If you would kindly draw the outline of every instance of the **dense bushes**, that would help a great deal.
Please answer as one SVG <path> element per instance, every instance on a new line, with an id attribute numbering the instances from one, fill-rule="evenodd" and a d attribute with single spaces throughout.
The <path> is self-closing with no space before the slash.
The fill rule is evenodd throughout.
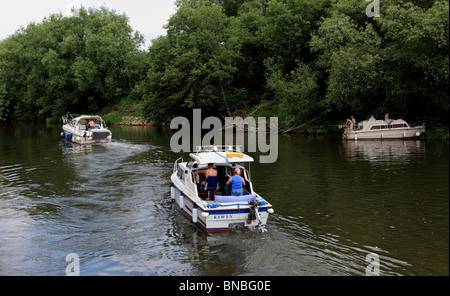
<path id="1" fill-rule="evenodd" d="M 160 124 L 176 114 L 186 113 L 190 108 L 197 107 L 209 113 L 217 112 L 222 114 L 242 108 L 246 109 L 270 100 L 276 107 L 273 116 L 279 116 L 282 124 L 290 126 L 302 124 L 318 118 L 335 120 L 353 114 L 362 120 L 371 114 L 381 117 L 389 111 L 393 116 L 417 120 L 430 116 L 436 116 L 448 123 L 448 75 L 449 67 L 448 48 L 449 30 L 448 1 L 395 1 L 382 1 L 382 17 L 370 18 L 365 14 L 368 2 L 360 0 L 326 0 L 216 1 L 187 0 L 178 2 L 180 8 L 167 25 L 168 34 L 158 39 L 150 49 L 150 66 L 145 83 L 145 97 L 147 104 L 147 116 Z"/>
<path id="2" fill-rule="evenodd" d="M 74 17 L 64 17 L 60 15 L 52 15 L 39 24 L 31 24 L 0 43 L 0 83 L 7 95 L 0 95 L 0 119 L 10 116 L 14 119 L 40 121 L 50 117 L 60 116 L 69 111 L 76 112 L 96 112 L 105 105 L 128 95 L 145 71 L 142 65 L 144 56 L 138 50 L 143 41 L 143 37 L 133 31 L 129 25 L 127 17 L 104 8 L 88 10 L 81 8 Z"/>

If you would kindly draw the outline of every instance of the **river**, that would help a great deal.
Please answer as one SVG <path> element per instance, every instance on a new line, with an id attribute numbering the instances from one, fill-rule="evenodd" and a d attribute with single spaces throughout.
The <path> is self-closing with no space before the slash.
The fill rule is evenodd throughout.
<path id="1" fill-rule="evenodd" d="M 380 275 L 449 275 L 449 147 L 447 141 L 392 141 L 344 142 L 337 136 L 279 136 L 279 160 L 274 164 L 253 164 L 251 168 L 255 190 L 273 204 L 275 212 L 269 219 L 266 234 L 258 231 L 224 233 L 207 236 L 178 213 L 170 196 L 170 179 L 174 161 L 180 156 L 170 150 L 170 134 L 154 128 L 132 127 L 110 127 L 115 137 L 111 144 L 82 147 L 61 141 L 59 127 L 1 124 L 0 129 L 0 275 L 33 275 L 65 276 L 67 267 L 66 256 L 73 253 L 79 257 L 81 276 L 219 276 L 242 275 L 246 276 L 365 275 L 370 262 L 366 261 L 368 254 L 378 257 Z"/>

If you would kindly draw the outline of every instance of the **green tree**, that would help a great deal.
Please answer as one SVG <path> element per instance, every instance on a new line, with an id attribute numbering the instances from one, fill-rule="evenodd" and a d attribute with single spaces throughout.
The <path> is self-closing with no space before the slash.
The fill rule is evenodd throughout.
<path id="1" fill-rule="evenodd" d="M 228 115 L 233 112 L 272 102 L 270 112 L 276 112 L 285 126 L 300 125 L 319 117 L 329 120 L 340 119 L 352 113 L 360 119 L 369 115 L 382 116 L 387 112 L 410 120 L 434 117 L 435 121 L 448 122 L 449 98 L 449 0 L 381 0 L 381 17 L 369 18 L 366 14 L 367 1 L 361 0 L 176 0 L 178 9 L 166 25 L 167 35 L 155 39 L 147 52 L 142 51 L 143 37 L 138 33 L 133 31 L 126 16 L 105 8 L 95 9 L 80 9 L 76 16 L 66 17 L 56 14 L 22 28 L 14 35 L 0 42 L 0 118 L 42 120 L 68 112 L 96 112 L 106 106 L 139 99 L 145 107 L 144 115 L 159 125 L 176 116 L 189 116 L 192 108 L 200 108 L 208 115 Z"/>
<path id="2" fill-rule="evenodd" d="M 233 36 L 229 18 L 224 13 L 222 7 L 207 1 L 200 1 L 197 5 L 193 6 L 182 5 L 175 15 L 171 17 L 167 26 L 167 35 L 154 41 L 149 53 L 149 60 L 150 66 L 145 83 L 147 89 L 145 96 L 147 102 L 146 115 L 157 123 L 161 123 L 172 116 L 187 113 L 190 108 L 201 108 L 206 112 L 217 114 L 222 113 L 229 113 L 229 102 L 236 92 L 232 85 L 233 77 L 237 70 L 236 65 L 240 57 L 239 52 L 239 42 Z"/>
<path id="3" fill-rule="evenodd" d="M 98 9 L 80 9 L 76 16 L 66 17 L 59 14 L 52 15 L 37 24 L 32 23 L 0 43 L 0 62 L 1 68 L 0 85 L 4 85 L 8 91 L 7 97 L 10 107 L 8 111 L 16 120 L 43 120 L 49 117 L 58 117 L 67 112 L 96 112 L 107 103 L 112 102 L 128 95 L 144 71 L 140 49 L 144 39 L 141 35 L 132 31 L 126 15 L 122 15 L 102 7 Z"/>
<path id="4" fill-rule="evenodd" d="M 268 57 L 264 39 L 262 38 L 261 29 L 266 26 L 266 20 L 263 12 L 266 7 L 265 1 L 258 0 L 245 2 L 240 6 L 238 16 L 233 19 L 234 25 L 234 30 L 233 34 L 240 44 L 239 47 L 240 58 L 237 64 L 237 71 L 234 77 L 233 85 L 237 89 L 241 90 L 241 95 L 234 100 L 238 102 L 237 107 L 243 107 L 242 101 L 251 106 L 258 104 L 265 98 L 265 74 L 266 70 L 264 60 Z"/>
<path id="5" fill-rule="evenodd" d="M 316 35 L 314 35 L 311 41 L 311 49 L 321 53 L 316 62 L 317 65 L 326 71 L 328 77 L 326 93 L 326 97 L 330 104 L 338 110 L 346 112 L 348 109 L 360 115 L 368 111 L 376 105 L 380 92 L 380 76 L 383 63 L 383 57 L 380 51 L 381 40 L 371 23 L 361 27 L 348 16 L 339 12 L 333 11 L 332 15 L 324 20 Z"/>
<path id="6" fill-rule="evenodd" d="M 386 106 L 411 117 L 418 117 L 428 115 L 437 115 L 448 123 L 449 100 L 449 1 L 421 1 L 423 6 L 430 7 L 426 10 L 410 2 L 400 5 L 392 5 L 385 8 L 383 17 L 377 20 L 380 25 L 380 30 L 384 37 L 383 55 L 385 56 L 385 70 L 383 83 L 385 87 Z"/>
<path id="7" fill-rule="evenodd" d="M 268 2 L 265 11 L 265 18 L 264 25 L 261 26 L 259 34 L 266 50 L 267 57 L 275 58 L 277 63 L 283 65 L 286 73 L 288 73 L 296 67 L 298 60 L 307 63 L 314 59 L 314 55 L 311 54 L 309 44 L 310 39 L 313 32 L 317 27 L 321 17 L 324 13 L 324 8 L 329 6 L 329 0 L 273 0 Z"/>
<path id="8" fill-rule="evenodd" d="M 0 85 L 0 121 L 6 121 L 9 110 L 9 101 L 7 97 L 7 94 L 6 87 L 2 85 Z"/>
<path id="9" fill-rule="evenodd" d="M 266 64 L 268 69 L 267 80 L 267 88 L 273 92 L 275 97 L 278 109 L 278 114 L 281 124 L 286 127 L 290 127 L 308 122 L 323 114 L 327 109 L 327 103 L 319 98 L 318 93 L 318 89 L 317 74 L 307 65 L 299 63 L 297 68 L 287 75 L 283 75 L 283 70 L 275 64 L 273 59 L 267 59 Z"/>
<path id="10" fill-rule="evenodd" d="M 448 112 L 448 40 L 449 36 L 448 27 L 448 1 L 420 1 L 421 6 L 405 1 L 382 1 L 382 15 L 378 18 L 367 18 L 364 14 L 366 3 L 356 0 L 340 0 L 333 3 L 310 43 L 311 49 L 319 55 L 315 63 L 322 71 L 326 85 L 326 96 L 334 110 L 347 114 L 351 112 L 361 117 L 373 114 L 379 116 L 389 111 L 399 117 L 407 117 L 412 120 L 432 114 L 436 114 L 445 119 Z"/>

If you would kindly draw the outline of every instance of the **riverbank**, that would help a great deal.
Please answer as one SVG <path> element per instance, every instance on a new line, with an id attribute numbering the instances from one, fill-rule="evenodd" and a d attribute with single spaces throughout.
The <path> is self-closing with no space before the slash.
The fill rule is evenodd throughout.
<path id="1" fill-rule="evenodd" d="M 112 107 L 108 107 L 98 113 L 108 125 L 125 126 L 155 126 L 153 122 L 148 120 L 142 115 L 144 106 L 141 104 L 118 104 Z M 280 134 L 325 134 L 333 131 L 334 130 L 330 130 L 330 126 L 315 124 L 313 120 L 312 122 L 305 123 L 297 126 L 286 126 L 281 123 L 279 129 Z M 239 117 L 243 118 L 252 117 L 256 118 L 261 117 L 269 118 L 272 117 L 279 117 L 269 112 L 272 111 L 261 107 L 268 107 L 266 106 L 255 106 L 248 110 L 250 111 L 242 110 L 237 110 L 230 115 L 234 118 Z M 270 126 L 270 121 L 266 123 Z M 335 131 L 337 131 L 336 126 L 335 127 Z"/>
<path id="2" fill-rule="evenodd" d="M 138 103 L 124 100 L 120 103 L 113 106 L 109 106 L 100 111 L 99 114 L 108 125 L 131 126 L 151 126 L 154 124 L 152 122 L 145 119 L 143 115 L 144 105 L 143 103 Z"/>
<path id="3" fill-rule="evenodd" d="M 143 116 L 145 105 L 142 103 L 131 102 L 126 100 L 120 103 L 110 107 L 105 108 L 98 113 L 106 121 L 108 125 L 127 126 L 154 126 L 153 122 L 148 120 Z M 320 117 L 318 117 L 309 122 L 292 126 L 288 126 L 283 124 L 282 120 L 279 121 L 279 130 L 280 134 L 290 135 L 294 134 L 323 135 L 340 133 L 339 126 L 345 122 L 331 122 Z M 237 110 L 230 115 L 233 117 L 240 117 L 244 118 L 251 117 L 257 118 L 262 117 L 268 118 L 273 117 L 277 117 L 276 107 L 269 103 L 251 107 L 247 110 Z M 449 127 L 433 121 L 427 122 L 427 131 L 422 138 L 437 140 L 449 140 Z"/>

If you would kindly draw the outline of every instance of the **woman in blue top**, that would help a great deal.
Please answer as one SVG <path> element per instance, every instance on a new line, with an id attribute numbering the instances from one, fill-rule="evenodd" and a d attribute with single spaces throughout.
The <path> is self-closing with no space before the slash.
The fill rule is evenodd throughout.
<path id="1" fill-rule="evenodd" d="M 246 185 L 245 181 L 240 175 L 240 169 L 235 169 L 234 174 L 234 176 L 233 176 L 228 180 L 227 185 L 231 184 L 231 195 L 234 196 L 242 196 L 243 194 L 243 185 L 244 187 Z"/>

